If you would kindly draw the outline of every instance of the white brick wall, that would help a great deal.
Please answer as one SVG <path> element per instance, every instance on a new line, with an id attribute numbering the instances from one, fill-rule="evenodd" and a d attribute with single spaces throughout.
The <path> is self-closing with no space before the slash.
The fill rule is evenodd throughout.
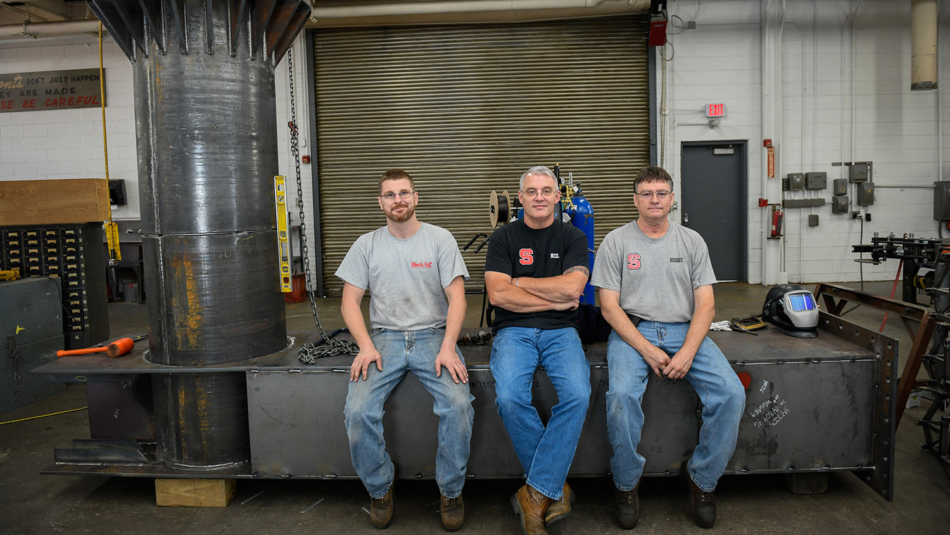
<path id="1" fill-rule="evenodd" d="M 762 192 L 765 150 L 761 148 L 762 137 L 772 137 L 777 146 L 777 175 L 804 170 L 829 172 L 829 180 L 844 176 L 844 169 L 829 164 L 851 159 L 850 34 L 839 30 L 854 3 L 847 0 L 821 0 L 817 30 L 812 25 L 812 1 L 788 0 L 785 21 L 800 25 L 805 36 L 804 144 L 801 135 L 801 36 L 794 27 L 785 26 L 781 56 L 774 50 L 766 56 L 776 73 L 773 90 L 766 110 L 783 127 L 763 133 L 760 10 L 764 3 L 757 0 L 720 0 L 716 2 L 671 2 L 671 13 L 698 23 L 695 30 L 670 30 L 675 56 L 668 63 L 668 123 L 664 165 L 671 171 L 679 189 L 680 146 L 687 141 L 748 139 L 748 250 L 750 282 L 762 282 L 764 210 L 756 207 L 759 196 L 779 201 L 779 180 L 774 178 Z M 865 0 L 856 21 L 855 159 L 874 161 L 874 179 L 877 185 L 931 185 L 937 174 L 937 92 L 910 92 L 910 2 Z M 0 180 L 104 177 L 100 110 L 92 109 L 0 113 Z M 790 198 L 819 195 L 830 203 L 821 209 L 790 209 L 786 215 L 786 243 L 770 240 L 766 244 L 767 282 L 774 282 L 783 263 L 790 281 L 856 281 L 860 272 L 849 246 L 860 242 L 861 222 L 830 213 L 831 189 L 815 193 L 791 193 Z M 130 205 L 116 210 L 115 218 L 138 218 L 138 197 L 131 65 L 108 38 L 104 48 L 107 89 L 110 176 L 126 179 Z M 0 42 L 0 73 L 98 67 L 97 45 L 93 36 Z M 878 188 L 876 204 L 868 209 L 873 221 L 864 223 L 864 235 L 911 232 L 928 236 L 937 234 L 931 215 L 932 193 L 926 189 Z M 310 129 L 313 98 L 307 91 L 306 39 L 301 35 L 295 46 L 297 109 L 302 153 L 317 159 Z M 286 58 L 277 69 L 277 110 L 280 172 L 289 178 L 291 195 L 295 198 L 294 169 L 286 126 L 289 114 Z M 315 257 L 312 176 L 314 164 L 301 164 L 311 257 Z M 728 115 L 717 129 L 682 125 L 702 121 L 701 107 L 708 102 L 726 102 Z M 950 175 L 950 95 L 944 94 L 943 172 Z M 863 268 L 867 280 L 891 279 L 897 267 L 894 262 Z M 800 229 L 800 220 L 811 212 L 820 215 L 820 227 Z M 941 56 L 950 54 L 950 37 L 941 40 Z M 817 84 L 813 84 L 814 47 L 818 47 Z M 950 28 L 950 13 L 943 13 L 943 28 Z M 780 2 L 771 2 L 775 21 Z M 943 73 L 940 82 L 946 88 L 950 75 Z"/>
<path id="2" fill-rule="evenodd" d="M 311 164 L 301 163 L 300 168 L 309 248 L 310 266 L 313 273 L 314 291 L 317 287 L 317 256 L 321 254 L 315 245 L 317 223 L 314 218 L 313 171 L 316 164 L 316 148 L 310 137 L 314 95 L 308 92 L 308 74 L 313 66 L 307 64 L 307 38 L 302 32 L 296 39 L 292 52 L 294 68 L 294 85 L 298 131 L 298 144 L 301 158 L 305 155 L 311 156 Z M 278 136 L 280 174 L 287 176 L 289 198 L 293 204 L 289 206 L 291 213 L 291 224 L 299 224 L 298 209 L 296 205 L 297 191 L 295 162 L 290 150 L 290 140 L 288 123 L 291 119 L 289 72 L 288 56 L 284 56 L 276 71 L 277 132 Z M 298 244 L 294 242 L 294 255 L 300 255 Z"/>
<path id="3" fill-rule="evenodd" d="M 105 177 L 101 110 L 97 108 L 27 111 L 0 114 L 0 180 L 31 180 Z M 106 122 L 108 139 L 110 179 L 125 179 L 129 203 L 125 206 L 113 210 L 114 219 L 135 219 L 139 218 L 137 167 L 135 144 L 132 75 L 131 65 L 112 40 L 107 38 L 102 46 L 106 86 Z M 0 41 L 0 73 L 44 71 L 62 69 L 99 68 L 98 43 L 96 37 L 84 35 L 51 39 Z"/>
<path id="4" fill-rule="evenodd" d="M 697 8 L 692 2 L 677 2 L 671 9 L 685 21 L 696 20 L 697 30 L 671 30 L 675 56 L 666 67 L 672 72 L 669 93 L 670 122 L 667 165 L 678 184 L 681 142 L 706 140 L 749 139 L 749 281 L 762 282 L 762 218 L 767 209 L 757 208 L 756 201 L 761 195 L 776 203 L 780 199 L 779 178 L 771 179 L 764 195 L 761 188 L 765 153 L 760 142 L 766 136 L 776 144 L 776 176 L 799 171 L 827 171 L 830 189 L 817 192 L 790 192 L 787 198 L 824 197 L 829 204 L 819 209 L 787 209 L 785 224 L 786 243 L 767 242 L 768 283 L 775 283 L 780 270 L 787 272 L 790 282 L 851 281 L 859 279 L 861 268 L 849 246 L 861 242 L 861 222 L 831 213 L 831 179 L 847 176 L 845 167 L 831 167 L 832 162 L 851 161 L 851 34 L 840 29 L 854 3 L 843 0 L 818 1 L 818 28 L 813 28 L 812 1 L 788 0 L 785 22 L 799 24 L 804 34 L 805 99 L 802 104 L 802 36 L 793 26 L 785 25 L 781 55 L 774 51 L 769 57 L 780 76 L 781 94 L 773 93 L 766 109 L 781 123 L 781 130 L 762 131 L 760 8 L 764 3 L 748 0 L 721 1 Z M 906 185 L 931 185 L 938 173 L 937 92 L 910 92 L 910 2 L 865 0 L 856 20 L 854 161 L 874 161 L 874 182 L 879 186 Z M 875 204 L 865 210 L 873 219 L 863 225 L 864 242 L 869 242 L 874 232 L 936 236 L 936 224 L 932 218 L 932 191 L 925 189 L 878 187 Z M 718 128 L 672 126 L 676 123 L 702 122 L 701 107 L 708 102 L 726 102 L 728 115 Z M 890 261 L 879 266 L 863 265 L 865 280 L 893 279 L 898 263 Z M 950 173 L 950 119 L 944 114 L 944 173 Z M 820 226 L 812 228 L 801 224 L 810 213 L 819 214 Z M 940 55 L 950 54 L 950 39 L 942 39 Z M 817 92 L 813 71 L 817 36 Z M 772 12 L 777 20 L 780 2 L 772 2 Z M 950 76 L 941 74 L 941 83 L 945 88 Z M 777 25 L 770 29 L 777 44 Z M 945 12 L 942 27 L 950 27 Z M 803 110 L 805 126 L 804 144 L 802 138 Z M 950 97 L 942 96 L 945 110 Z M 812 112 L 817 105 L 817 126 Z"/>

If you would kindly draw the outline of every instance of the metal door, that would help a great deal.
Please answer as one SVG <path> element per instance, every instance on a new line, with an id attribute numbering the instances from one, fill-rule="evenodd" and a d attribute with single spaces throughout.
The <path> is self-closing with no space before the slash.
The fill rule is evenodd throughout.
<path id="1" fill-rule="evenodd" d="M 704 239 L 708 247 L 711 261 L 718 280 L 747 280 L 746 252 L 747 248 L 746 193 L 746 141 L 683 143 L 682 157 L 681 191 L 679 195 L 681 224 L 698 232 Z"/>

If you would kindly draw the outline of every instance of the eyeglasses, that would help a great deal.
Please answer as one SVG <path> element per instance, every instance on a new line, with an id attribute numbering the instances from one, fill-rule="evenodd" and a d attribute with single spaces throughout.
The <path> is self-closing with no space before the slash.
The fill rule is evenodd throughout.
<path id="1" fill-rule="evenodd" d="M 524 195 L 528 197 L 534 197 L 539 194 L 545 197 L 550 197 L 554 194 L 556 190 L 552 188 L 544 188 L 539 190 L 532 188 L 530 188 L 525 190 L 521 190 Z"/>
<path id="2" fill-rule="evenodd" d="M 405 200 L 412 196 L 416 192 L 412 191 L 401 191 L 397 193 L 388 192 L 379 196 L 388 201 L 392 201 L 396 199 L 397 195 L 401 199 Z"/>
<path id="3" fill-rule="evenodd" d="M 655 195 L 657 199 L 661 201 L 666 199 L 672 192 L 670 191 L 663 190 L 661 191 L 646 191 L 637 193 L 635 194 L 645 200 L 650 200 Z"/>

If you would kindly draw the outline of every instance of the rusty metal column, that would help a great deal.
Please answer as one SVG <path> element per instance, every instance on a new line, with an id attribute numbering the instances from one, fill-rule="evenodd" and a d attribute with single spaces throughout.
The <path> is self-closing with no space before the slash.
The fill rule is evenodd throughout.
<path id="1" fill-rule="evenodd" d="M 278 171 L 274 68 L 309 17 L 310 7 L 298 0 L 138 0 L 87 1 L 133 63 L 146 300 L 150 335 L 149 361 L 163 365 L 192 368 L 244 360 L 279 351 L 287 345 L 284 303 L 279 288 L 273 188 L 273 177 Z M 153 385 L 158 459 L 175 468 L 221 468 L 250 460 L 245 373 L 181 373 L 155 375 Z"/>

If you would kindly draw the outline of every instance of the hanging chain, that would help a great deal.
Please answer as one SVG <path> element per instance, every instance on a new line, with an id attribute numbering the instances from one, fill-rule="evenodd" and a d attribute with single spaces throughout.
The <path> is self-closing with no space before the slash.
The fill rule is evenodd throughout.
<path id="1" fill-rule="evenodd" d="M 295 165 L 297 193 L 296 201 L 301 232 L 300 236 L 301 258 L 305 275 L 305 281 L 306 291 L 309 297 L 312 315 L 317 329 L 323 340 L 320 345 L 310 344 L 303 344 L 298 353 L 299 360 L 305 363 L 314 364 L 316 359 L 346 354 L 356 356 L 359 351 L 358 346 L 351 341 L 332 339 L 327 335 L 320 322 L 315 301 L 309 259 L 309 250 L 307 238 L 300 166 L 300 159 L 298 143 L 298 130 L 296 120 L 295 93 L 293 62 L 293 44 L 288 50 L 287 55 L 290 91 L 291 119 L 289 123 L 291 152 L 294 157 Z"/>

